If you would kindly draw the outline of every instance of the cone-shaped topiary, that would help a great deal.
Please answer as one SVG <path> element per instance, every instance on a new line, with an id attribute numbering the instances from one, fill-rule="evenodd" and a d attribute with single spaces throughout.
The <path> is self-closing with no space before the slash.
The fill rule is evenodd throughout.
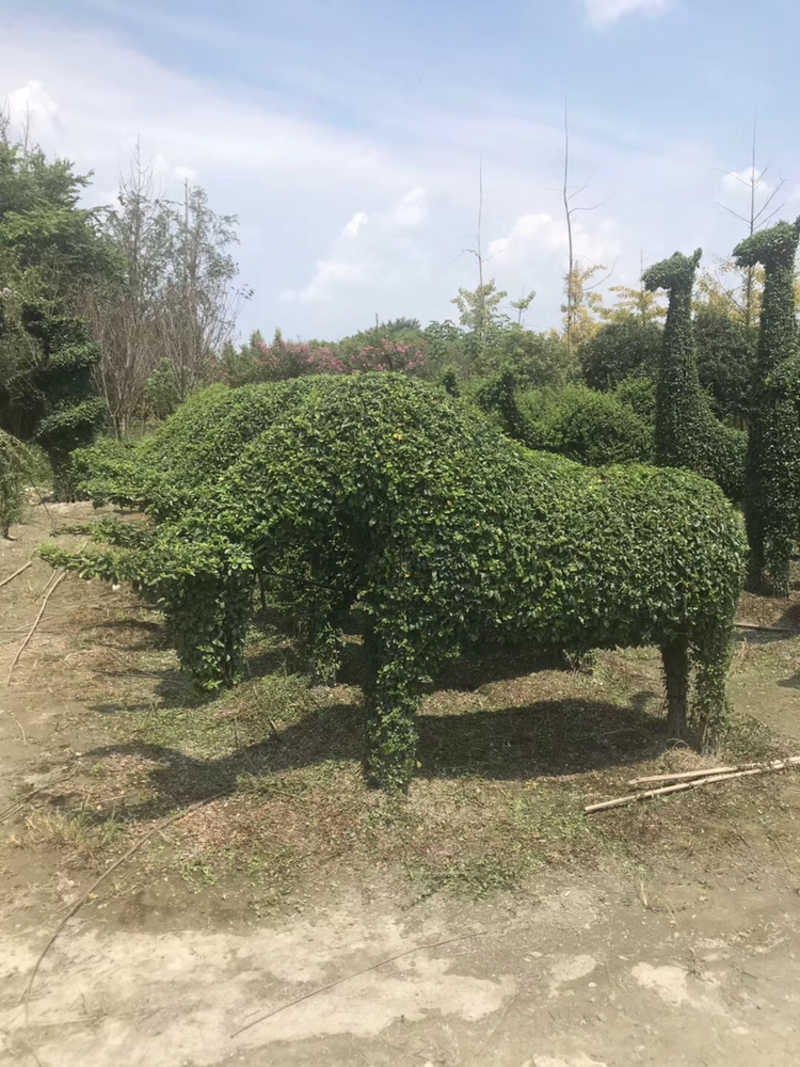
<path id="1" fill-rule="evenodd" d="M 797 358 L 797 331 L 795 289 L 795 262 L 800 232 L 799 218 L 795 223 L 782 222 L 743 241 L 734 250 L 735 261 L 744 268 L 762 263 L 766 274 L 760 325 L 756 368 L 751 397 L 751 412 L 746 469 L 745 515 L 750 551 L 749 586 L 752 591 L 779 597 L 788 597 L 792 546 L 797 536 L 800 517 L 800 419 L 794 386 L 797 376 L 792 370 Z"/>

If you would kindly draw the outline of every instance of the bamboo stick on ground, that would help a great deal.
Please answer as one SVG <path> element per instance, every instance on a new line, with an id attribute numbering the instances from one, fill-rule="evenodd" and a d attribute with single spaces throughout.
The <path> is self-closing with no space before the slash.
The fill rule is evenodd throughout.
<path id="1" fill-rule="evenodd" d="M 796 628 L 757 624 L 737 621 L 734 625 L 739 629 L 768 632 L 772 632 L 794 634 L 800 634 L 800 629 Z"/>
<path id="2" fill-rule="evenodd" d="M 588 814 L 645 800 L 654 797 L 687 790 L 696 787 L 744 777 L 757 775 L 788 768 L 797 764 L 789 761 L 774 761 L 770 764 L 760 765 L 751 769 L 735 771 L 731 773 L 713 774 L 707 777 L 697 778 L 654 789 L 636 793 L 632 793 L 615 799 L 586 806 L 583 811 Z"/>
<path id="3" fill-rule="evenodd" d="M 736 765 L 700 769 L 678 773 L 648 776 L 636 778 L 626 783 L 631 787 L 635 788 L 641 785 L 684 780 L 728 773 L 759 768 L 772 769 L 781 769 L 786 766 L 800 765 L 800 755 L 782 760 L 771 761 L 767 763 L 761 763 L 755 762 Z"/>

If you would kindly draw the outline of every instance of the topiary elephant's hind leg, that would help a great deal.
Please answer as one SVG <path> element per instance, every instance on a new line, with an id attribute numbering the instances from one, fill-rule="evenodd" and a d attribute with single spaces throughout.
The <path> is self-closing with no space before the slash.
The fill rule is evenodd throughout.
<path id="1" fill-rule="evenodd" d="M 688 715 L 690 664 L 688 640 L 684 638 L 678 638 L 662 646 L 661 650 L 667 695 L 667 732 L 669 737 L 684 740 L 688 735 Z"/>

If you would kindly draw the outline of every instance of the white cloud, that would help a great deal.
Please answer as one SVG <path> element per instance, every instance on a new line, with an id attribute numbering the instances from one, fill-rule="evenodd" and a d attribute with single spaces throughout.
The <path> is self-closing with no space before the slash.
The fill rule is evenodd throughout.
<path id="1" fill-rule="evenodd" d="M 284 290 L 281 294 L 281 300 L 289 302 L 322 303 L 331 301 L 335 295 L 340 295 L 344 287 L 362 286 L 371 276 L 385 278 L 396 272 L 398 264 L 408 257 L 410 251 L 404 240 L 404 230 L 421 227 L 428 218 L 426 190 L 418 186 L 403 194 L 397 202 L 384 210 L 373 212 L 371 216 L 362 211 L 356 212 L 342 230 L 329 257 L 317 261 L 311 280 L 304 288 Z M 370 230 L 364 230 L 369 221 Z M 361 235 L 363 240 L 355 241 Z"/>
<path id="2" fill-rule="evenodd" d="M 12 122 L 21 125 L 29 119 L 33 122 L 40 124 L 49 122 L 59 110 L 58 103 L 46 92 L 42 82 L 31 78 L 23 86 L 10 90 L 7 95 L 8 114 Z"/>
<path id="3" fill-rule="evenodd" d="M 342 232 L 343 237 L 356 238 L 361 230 L 369 221 L 369 216 L 364 212 L 356 212 L 344 228 Z"/>
<path id="4" fill-rule="evenodd" d="M 502 260 L 495 265 L 498 273 L 507 271 L 509 265 L 528 268 L 530 272 L 537 270 L 556 271 L 560 276 L 565 265 L 568 248 L 568 237 L 565 220 L 545 213 L 520 215 L 515 221 L 508 235 L 491 241 L 488 247 L 488 256 Z M 573 250 L 576 259 L 588 264 L 602 264 L 610 268 L 619 256 L 621 249 L 616 222 L 608 217 L 586 224 L 573 219 Z"/>
<path id="5" fill-rule="evenodd" d="M 335 289 L 342 285 L 362 282 L 367 276 L 371 265 L 367 258 L 355 259 L 348 259 L 346 255 L 334 255 L 330 258 L 318 261 L 312 278 L 308 285 L 300 290 L 287 290 L 280 294 L 283 301 L 300 301 L 310 303 L 322 303 L 332 301 Z"/>
<path id="6" fill-rule="evenodd" d="M 424 188 L 418 186 L 403 195 L 400 201 L 390 214 L 389 220 L 392 225 L 405 228 L 414 228 L 423 225 L 427 219 L 428 215 L 426 192 Z"/>
<path id="7" fill-rule="evenodd" d="M 662 12 L 672 6 L 673 0 L 584 0 L 585 11 L 591 23 L 598 26 L 613 23 L 624 16 L 639 12 L 654 14 Z"/>

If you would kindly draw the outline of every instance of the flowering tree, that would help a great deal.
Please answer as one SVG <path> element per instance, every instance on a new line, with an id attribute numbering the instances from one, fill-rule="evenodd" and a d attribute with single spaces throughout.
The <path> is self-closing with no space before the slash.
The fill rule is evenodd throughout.
<path id="1" fill-rule="evenodd" d="M 392 371 L 413 374 L 420 372 L 425 366 L 424 352 L 417 346 L 387 339 L 380 339 L 349 354 L 340 345 L 322 345 L 315 343 L 285 341 L 277 329 L 272 343 L 266 343 L 259 332 L 254 333 L 248 345 L 228 356 L 222 373 L 223 379 L 236 386 L 250 382 L 279 381 L 317 374 L 344 374 L 373 371 Z"/>
<path id="2" fill-rule="evenodd" d="M 425 367 L 425 358 L 423 352 L 415 346 L 384 338 L 372 345 L 366 346 L 350 359 L 350 371 L 391 371 L 415 374 Z"/>

